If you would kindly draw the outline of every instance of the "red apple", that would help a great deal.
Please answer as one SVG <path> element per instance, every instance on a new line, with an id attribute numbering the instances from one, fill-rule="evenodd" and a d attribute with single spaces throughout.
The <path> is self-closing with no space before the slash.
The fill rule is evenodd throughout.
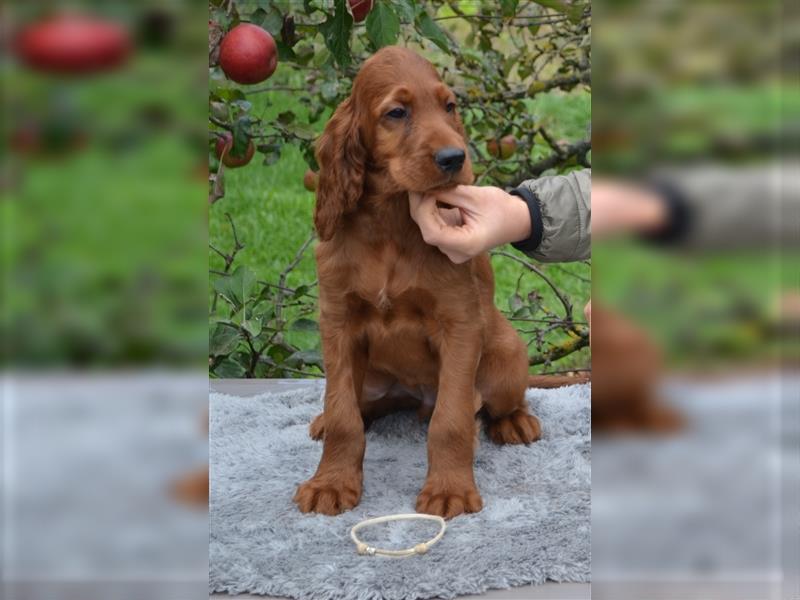
<path id="1" fill-rule="evenodd" d="M 491 156 L 506 159 L 510 158 L 515 152 L 517 148 L 517 139 L 512 135 L 507 135 L 498 140 L 494 139 L 487 141 L 487 150 Z"/>
<path id="2" fill-rule="evenodd" d="M 230 168 L 236 168 L 241 167 L 249 163 L 253 158 L 255 151 L 255 147 L 253 141 L 249 140 L 245 154 L 241 156 L 233 155 L 233 137 L 230 132 L 226 132 L 220 137 L 218 137 L 215 148 L 217 158 L 221 159 L 224 165 Z"/>
<path id="3" fill-rule="evenodd" d="M 373 7 L 373 0 L 348 0 L 354 22 L 363 22 Z"/>
<path id="4" fill-rule="evenodd" d="M 312 192 L 316 191 L 318 183 L 318 173 L 314 172 L 315 171 L 309 169 L 306 172 L 303 179 L 303 183 L 306 190 Z"/>
<path id="5" fill-rule="evenodd" d="M 28 25 L 19 31 L 15 39 L 14 48 L 17 55 L 24 64 L 33 69 L 49 73 L 72 74 L 82 74 L 110 70 L 122 64 L 130 54 L 131 44 L 127 31 L 120 24 L 91 17 L 74 14 L 60 14 Z"/>
<path id="6" fill-rule="evenodd" d="M 242 23 L 233 28 L 223 39 L 220 46 L 219 64 L 229 79 L 242 84 L 254 84 L 264 81 L 273 74 L 277 66 L 278 61 L 276 44 L 272 36 L 262 28 L 249 23 Z"/>

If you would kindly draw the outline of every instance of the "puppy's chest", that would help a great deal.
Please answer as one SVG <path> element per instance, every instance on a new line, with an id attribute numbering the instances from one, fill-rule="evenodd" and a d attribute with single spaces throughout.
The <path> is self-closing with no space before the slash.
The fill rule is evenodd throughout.
<path id="1" fill-rule="evenodd" d="M 427 283 L 428 278 L 420 275 L 421 266 L 406 258 L 393 246 L 360 264 L 354 271 L 354 280 L 351 284 L 356 296 L 369 307 L 369 312 L 375 317 L 390 321 L 395 318 L 403 316 L 413 316 L 434 308 L 435 300 L 434 292 Z"/>

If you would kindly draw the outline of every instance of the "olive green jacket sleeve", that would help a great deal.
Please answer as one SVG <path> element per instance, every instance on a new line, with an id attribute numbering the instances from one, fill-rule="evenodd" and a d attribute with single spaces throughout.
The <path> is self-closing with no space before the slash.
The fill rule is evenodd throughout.
<path id="1" fill-rule="evenodd" d="M 747 165 L 704 164 L 690 167 L 662 167 L 651 174 L 649 179 L 667 206 L 668 222 L 663 232 L 647 238 L 671 247 L 692 251 L 712 251 L 762 248 L 797 247 L 800 243 L 800 164 L 795 160 Z"/>
<path id="2" fill-rule="evenodd" d="M 526 181 L 510 192 L 526 202 L 530 211 L 532 232 L 530 238 L 513 244 L 515 248 L 542 262 L 567 262 L 588 259 L 591 255 L 591 169 L 570 172 L 566 175 L 548 176 Z"/>

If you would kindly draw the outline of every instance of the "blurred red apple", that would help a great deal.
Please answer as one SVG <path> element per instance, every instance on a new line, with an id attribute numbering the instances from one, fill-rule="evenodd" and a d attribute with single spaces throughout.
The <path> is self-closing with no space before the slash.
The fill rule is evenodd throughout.
<path id="1" fill-rule="evenodd" d="M 241 167 L 249 163 L 253 158 L 255 151 L 255 147 L 253 141 L 249 139 L 247 148 L 244 155 L 239 156 L 233 154 L 233 135 L 229 132 L 225 132 L 222 136 L 218 138 L 215 147 L 216 154 L 217 158 L 221 159 L 224 165 L 230 168 L 236 168 Z"/>
<path id="2" fill-rule="evenodd" d="M 278 60 L 276 43 L 270 34 L 260 27 L 249 23 L 242 23 L 233 28 L 222 40 L 220 47 L 219 63 L 228 78 L 238 83 L 245 84 L 252 84 L 262 82 L 271 76 L 277 67 Z"/>
<path id="3" fill-rule="evenodd" d="M 73 74 L 82 74 L 110 70 L 122 64 L 130 53 L 131 44 L 128 32 L 119 24 L 89 16 L 70 14 L 62 14 L 29 24 L 19 31 L 15 39 L 14 48 L 17 55 L 24 64 L 33 69 L 50 73 Z"/>
<path id="4" fill-rule="evenodd" d="M 40 123 L 27 122 L 17 126 L 12 131 L 9 138 L 9 146 L 14 154 L 43 157 L 52 157 L 61 156 L 80 149 L 86 146 L 89 140 L 88 134 L 78 124 L 62 119 L 50 119 Z"/>
<path id="5" fill-rule="evenodd" d="M 308 169 L 306 172 L 303 179 L 303 183 L 306 190 L 313 192 L 316 191 L 318 183 L 318 174 L 312 170 Z"/>
<path id="6" fill-rule="evenodd" d="M 354 21 L 355 22 L 363 22 L 373 7 L 373 0 L 348 0 Z"/>
<path id="7" fill-rule="evenodd" d="M 486 147 L 490 155 L 497 158 L 506 159 L 510 158 L 515 152 L 517 148 L 517 139 L 512 135 L 506 135 L 499 140 L 493 139 L 488 141 Z"/>

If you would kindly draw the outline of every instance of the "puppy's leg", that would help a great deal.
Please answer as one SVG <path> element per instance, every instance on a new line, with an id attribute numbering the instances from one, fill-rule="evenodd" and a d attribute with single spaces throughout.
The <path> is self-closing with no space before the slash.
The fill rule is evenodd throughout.
<path id="1" fill-rule="evenodd" d="M 505 319 L 499 316 L 494 330 L 494 334 L 489 340 L 482 356 L 478 374 L 478 387 L 482 393 L 484 405 L 488 418 L 488 433 L 491 440 L 498 444 L 517 444 L 534 442 L 541 437 L 541 427 L 538 419 L 529 413 L 525 396 L 528 380 L 528 359 L 525 346 L 514 329 Z"/>
<path id="2" fill-rule="evenodd" d="M 361 497 L 363 474 L 363 459 L 365 448 L 364 425 L 359 408 L 359 398 L 366 368 L 367 356 L 365 344 L 349 338 L 341 329 L 334 332 L 324 330 L 322 335 L 327 381 L 324 404 L 324 437 L 322 457 L 315 475 L 297 488 L 294 500 L 302 512 L 317 512 L 329 515 L 336 515 L 357 505 Z"/>
<path id="3" fill-rule="evenodd" d="M 449 339 L 440 346 L 440 370 L 436 402 L 430 424 L 428 438 L 428 472 L 425 483 L 417 499 L 416 508 L 418 512 L 439 515 L 449 519 L 463 513 L 478 512 L 482 507 L 482 501 L 474 480 L 473 468 L 474 452 L 476 400 L 475 379 L 480 350 L 480 335 L 462 333 L 459 339 Z"/>
<path id="4" fill-rule="evenodd" d="M 422 400 L 402 390 L 398 392 L 395 378 L 386 375 L 368 371 L 365 377 L 365 381 L 360 398 L 360 410 L 365 429 L 368 429 L 373 422 L 397 411 L 420 409 Z M 312 421 L 309 428 L 310 437 L 316 441 L 323 440 L 325 428 L 324 413 L 320 413 Z"/>

